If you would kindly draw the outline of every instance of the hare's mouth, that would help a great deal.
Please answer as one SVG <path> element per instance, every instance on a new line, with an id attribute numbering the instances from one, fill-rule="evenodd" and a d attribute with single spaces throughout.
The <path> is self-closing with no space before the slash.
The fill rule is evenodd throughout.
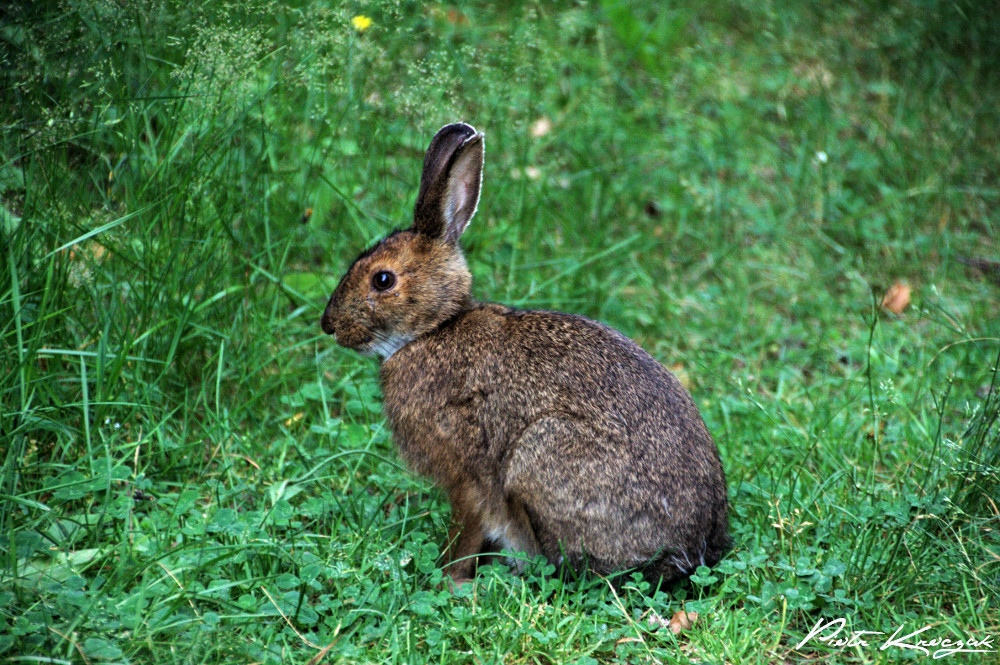
<path id="1" fill-rule="evenodd" d="M 330 332 L 334 337 L 337 344 L 367 356 L 379 356 L 384 360 L 390 357 L 401 348 L 412 342 L 415 336 L 406 334 L 397 334 L 376 330 L 371 330 L 361 326 L 351 326 L 342 328 L 331 324 Z"/>
<path id="2" fill-rule="evenodd" d="M 345 325 L 344 321 L 339 321 L 331 316 L 323 315 L 322 326 L 324 332 L 333 336 L 337 344 L 350 349 L 360 351 L 375 341 L 377 336 L 364 327 L 349 322 Z"/>

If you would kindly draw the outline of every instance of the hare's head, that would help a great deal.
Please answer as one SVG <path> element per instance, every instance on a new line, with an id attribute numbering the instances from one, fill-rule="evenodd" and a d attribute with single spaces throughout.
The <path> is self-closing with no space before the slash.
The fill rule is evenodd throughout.
<path id="1" fill-rule="evenodd" d="M 373 353 L 386 358 L 417 337 L 434 329 L 467 307 L 471 301 L 471 274 L 457 241 L 475 213 L 478 204 L 484 160 L 484 135 L 465 123 L 456 123 L 444 127 L 436 134 L 426 153 L 412 228 L 392 233 L 357 258 L 342 279 L 330 299 L 321 321 L 324 332 L 335 335 L 338 344 L 366 354 Z"/>

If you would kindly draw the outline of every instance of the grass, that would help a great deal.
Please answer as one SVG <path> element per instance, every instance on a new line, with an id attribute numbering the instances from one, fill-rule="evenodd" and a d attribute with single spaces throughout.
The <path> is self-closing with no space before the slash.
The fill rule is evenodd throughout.
<path id="1" fill-rule="evenodd" d="M 446 5 L 388 1 L 342 7 L 318 2 L 202 4 L 153 3 L 39 3 L 9 10 L 0 26 L 4 88 L 0 108 L 0 657 L 4 662 L 337 663 L 889 662 L 923 653 L 878 645 L 900 625 L 929 639 L 1000 639 L 1000 457 L 998 237 L 998 20 L 975 2 L 905 3 L 888 10 L 862 0 L 831 8 L 805 3 L 724 3 L 654 11 L 626 2 Z M 447 505 L 433 488 L 401 467 L 382 419 L 374 364 L 336 347 L 317 326 L 325 300 L 356 253 L 391 229 L 409 224 L 424 148 L 437 127 L 462 118 L 488 134 L 483 204 L 464 240 L 480 298 L 598 317 L 634 338 L 687 381 L 720 447 L 729 482 L 735 549 L 717 566 L 668 591 L 627 576 L 616 589 L 598 577 L 563 581 L 541 560 L 519 578 L 499 564 L 482 570 L 472 590 L 447 592 L 436 560 L 448 528 Z M 804 639 L 818 622 L 841 618 L 849 630 L 884 631 L 865 648 Z M 883 294 L 897 281 L 912 286 L 912 305 L 898 316 L 879 308 Z M 693 627 L 676 636 L 661 624 L 682 608 L 700 614 Z M 357 13 L 374 20 L 364 33 L 350 26 Z"/>

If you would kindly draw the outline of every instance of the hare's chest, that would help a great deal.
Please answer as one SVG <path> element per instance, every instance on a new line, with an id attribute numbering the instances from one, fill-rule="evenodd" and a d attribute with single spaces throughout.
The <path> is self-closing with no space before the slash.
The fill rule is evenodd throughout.
<path id="1" fill-rule="evenodd" d="M 412 368 L 383 368 L 382 377 L 384 412 L 393 435 L 394 441 L 402 456 L 414 470 L 442 482 L 456 474 L 465 473 L 470 465 L 483 464 L 481 445 L 484 439 L 480 421 L 482 410 L 482 396 L 478 391 L 469 389 L 466 378 L 452 368 L 436 368 L 426 365 L 417 372 Z"/>

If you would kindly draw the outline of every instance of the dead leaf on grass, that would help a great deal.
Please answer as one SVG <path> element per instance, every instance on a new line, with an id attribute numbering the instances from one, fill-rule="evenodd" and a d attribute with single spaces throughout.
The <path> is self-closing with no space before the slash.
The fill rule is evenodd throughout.
<path id="1" fill-rule="evenodd" d="M 639 638 L 631 637 L 627 637 L 625 638 L 621 638 L 616 641 L 616 644 L 632 643 L 637 642 L 643 642 L 643 640 Z"/>
<path id="2" fill-rule="evenodd" d="M 698 613 L 682 611 L 675 612 L 669 623 L 669 628 L 675 635 L 679 635 L 683 631 L 691 628 L 698 618 Z"/>
<path id="3" fill-rule="evenodd" d="M 899 315 L 910 305 L 910 299 L 912 290 L 910 286 L 903 282 L 896 282 L 890 287 L 885 295 L 881 304 L 882 308 L 892 313 Z"/>
<path id="4" fill-rule="evenodd" d="M 676 635 L 679 635 L 682 631 L 690 629 L 697 620 L 699 615 L 695 612 L 687 612 L 682 610 L 674 613 L 672 617 L 669 621 L 655 612 L 653 612 L 649 618 L 650 622 L 661 627 L 667 628 Z"/>

